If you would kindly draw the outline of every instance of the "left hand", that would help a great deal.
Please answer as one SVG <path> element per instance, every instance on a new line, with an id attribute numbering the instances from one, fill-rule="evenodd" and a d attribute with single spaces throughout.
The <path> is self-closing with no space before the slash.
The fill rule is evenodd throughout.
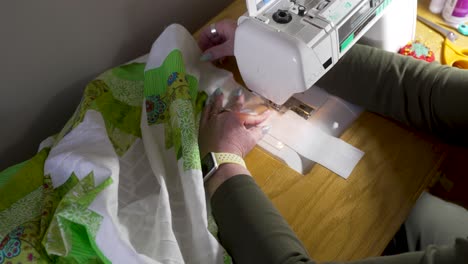
<path id="1" fill-rule="evenodd" d="M 210 102 L 206 105 L 201 118 L 199 132 L 199 142 L 201 158 L 210 152 L 224 152 L 236 154 L 243 158 L 248 154 L 262 137 L 268 131 L 269 127 L 258 126 L 268 118 L 269 114 L 268 110 L 258 115 L 251 115 L 239 113 L 243 106 L 244 102 L 244 95 L 240 94 L 234 98 L 235 101 L 230 105 L 230 110 L 226 110 L 222 108 L 222 104 L 224 96 L 219 88 L 212 96 Z"/>
<path id="2" fill-rule="evenodd" d="M 201 60 L 206 61 L 214 61 L 225 57 L 234 55 L 234 41 L 237 24 L 235 20 L 226 19 L 218 22 L 214 24 L 212 24 L 215 28 L 216 34 L 211 33 L 211 25 L 204 28 L 201 32 L 198 40 L 198 44 L 203 53 Z"/>

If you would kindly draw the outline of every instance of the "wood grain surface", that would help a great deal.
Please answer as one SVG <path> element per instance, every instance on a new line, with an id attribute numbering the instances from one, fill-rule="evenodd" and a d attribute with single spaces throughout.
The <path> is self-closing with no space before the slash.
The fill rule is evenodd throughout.
<path id="1" fill-rule="evenodd" d="M 438 141 L 407 128 L 373 113 L 365 112 L 345 132 L 341 138 L 350 144 L 364 151 L 365 155 L 354 170 L 349 179 L 345 180 L 320 165 L 315 165 L 309 174 L 302 175 L 294 171 L 258 147 L 253 150 L 246 158 L 247 165 L 258 184 L 282 214 L 305 245 L 312 257 L 318 261 L 333 260 L 353 260 L 380 255 L 405 219 L 420 194 L 435 177 L 445 156 L 445 149 Z M 236 19 L 246 11 L 245 0 L 237 0 L 205 25 L 226 18 Z M 234 58 L 230 58 L 220 66 L 232 71 L 237 81 L 242 82 Z M 420 34 L 420 26 L 418 23 L 418 34 Z"/>

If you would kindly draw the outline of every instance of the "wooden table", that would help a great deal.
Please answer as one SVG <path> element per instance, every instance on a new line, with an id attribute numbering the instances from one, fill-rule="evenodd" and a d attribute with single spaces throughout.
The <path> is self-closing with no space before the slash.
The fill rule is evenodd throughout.
<path id="1" fill-rule="evenodd" d="M 297 173 L 259 148 L 255 148 L 246 158 L 246 162 L 257 183 L 273 202 L 305 245 L 312 257 L 318 261 L 333 260 L 354 260 L 372 256 L 379 256 L 405 219 L 420 194 L 435 177 L 445 155 L 444 148 L 435 140 L 422 135 L 387 119 L 365 111 L 340 138 L 364 151 L 365 155 L 347 181 L 320 165 L 315 165 L 309 174 L 303 175 Z M 235 19 L 245 12 L 245 0 L 237 0 L 207 24 L 226 18 Z M 222 66 L 234 72 L 237 81 L 242 82 L 234 59 L 230 59 Z"/>

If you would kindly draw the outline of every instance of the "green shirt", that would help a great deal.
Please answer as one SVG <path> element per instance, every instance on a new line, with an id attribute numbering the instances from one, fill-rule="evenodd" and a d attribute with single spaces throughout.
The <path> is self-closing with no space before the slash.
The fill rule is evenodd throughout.
<path id="1" fill-rule="evenodd" d="M 462 145 L 468 145 L 468 71 L 441 65 L 437 63 L 429 63 L 361 45 L 355 45 L 318 83 L 319 87 L 350 102 L 363 106 L 368 110 L 387 116 L 422 130 L 428 131 L 439 136 L 446 141 Z M 219 226 L 220 240 L 237 263 L 313 263 L 302 244 L 270 201 L 258 187 L 250 176 L 238 175 L 223 183 L 211 199 L 213 214 Z M 361 263 L 468 263 L 468 241 L 465 237 L 456 240 L 455 245 L 451 247 L 430 246 L 425 251 L 408 253 L 394 256 L 373 258 L 354 262 Z"/>
<path id="2" fill-rule="evenodd" d="M 295 234 L 284 219 L 250 176 L 244 175 L 238 175 L 229 179 L 220 186 L 211 199 L 212 212 L 217 222 L 219 230 L 219 238 L 222 244 L 232 257 L 236 263 L 242 264 L 247 263 L 287 264 L 300 263 L 315 263 L 309 256 L 306 250 Z M 459 238 L 453 247 L 444 247 L 430 246 L 425 251 L 413 252 L 391 256 L 372 258 L 351 262 L 358 264 L 383 264 L 396 263 L 409 264 L 416 263 L 420 264 L 451 263 L 457 263 L 464 264 L 468 263 L 468 240 Z"/>

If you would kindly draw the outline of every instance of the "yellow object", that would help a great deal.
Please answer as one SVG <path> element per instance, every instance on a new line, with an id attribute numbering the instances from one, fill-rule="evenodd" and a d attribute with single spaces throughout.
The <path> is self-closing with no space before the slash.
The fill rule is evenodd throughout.
<path id="1" fill-rule="evenodd" d="M 213 153 L 217 163 L 219 165 L 226 163 L 231 163 L 238 164 L 246 168 L 246 166 L 244 160 L 239 156 L 235 154 L 229 153 Z"/>
<path id="2" fill-rule="evenodd" d="M 443 63 L 447 65 L 464 69 L 468 69 L 468 48 L 459 47 L 457 46 L 449 40 L 445 38 L 443 48 L 443 54 L 442 59 Z"/>

